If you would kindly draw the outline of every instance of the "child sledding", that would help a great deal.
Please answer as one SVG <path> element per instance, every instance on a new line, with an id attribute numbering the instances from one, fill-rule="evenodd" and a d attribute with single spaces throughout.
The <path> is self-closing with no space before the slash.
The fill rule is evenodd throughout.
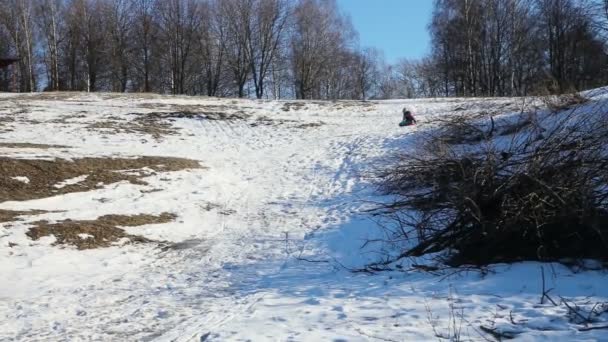
<path id="1" fill-rule="evenodd" d="M 399 126 L 403 127 L 404 126 L 410 126 L 416 124 L 416 121 L 413 115 L 410 111 L 405 108 L 403 110 L 403 119 L 399 124 Z"/>

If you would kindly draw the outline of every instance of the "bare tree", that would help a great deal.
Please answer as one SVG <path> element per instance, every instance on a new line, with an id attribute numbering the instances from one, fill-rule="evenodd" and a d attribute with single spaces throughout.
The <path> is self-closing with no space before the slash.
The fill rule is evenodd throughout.
<path id="1" fill-rule="evenodd" d="M 21 91 L 35 91 L 36 87 L 35 72 L 34 37 L 31 0 L 8 0 L 0 4 L 0 20 L 6 30 L 10 34 L 15 51 L 21 58 L 19 62 L 20 78 L 20 87 Z"/>
<path id="2" fill-rule="evenodd" d="M 196 33 L 199 29 L 200 21 L 199 3 L 194 0 L 158 0 L 157 5 L 160 21 L 161 34 L 166 45 L 166 49 L 167 53 L 165 58 L 170 72 L 170 88 L 172 94 L 182 94 L 187 93 L 187 78 L 189 75 L 189 68 L 196 37 Z"/>
<path id="3" fill-rule="evenodd" d="M 244 25 L 244 36 L 248 54 L 247 58 L 250 64 L 251 72 L 257 99 L 263 98 L 264 92 L 264 83 L 273 62 L 279 52 L 283 42 L 286 30 L 288 15 L 288 8 L 286 0 L 256 0 L 251 4 L 253 7 L 253 13 L 249 26 Z"/>
<path id="4" fill-rule="evenodd" d="M 581 4 L 587 3 L 571 0 L 436 0 L 433 18 L 430 28 L 433 48 L 432 57 L 442 79 L 444 96 L 491 96 L 524 95 L 546 91 L 559 92 L 587 88 L 603 84 L 606 72 L 603 66 L 608 60 L 592 24 L 591 17 Z M 554 80 L 555 86 L 547 85 Z"/>
<path id="5" fill-rule="evenodd" d="M 245 97 L 245 86 L 249 78 L 251 70 L 251 63 L 249 59 L 250 55 L 247 44 L 249 35 L 251 35 L 251 21 L 253 0 L 220 0 L 220 14 L 227 30 L 226 43 L 226 59 L 228 68 L 232 74 L 233 80 L 237 90 L 236 92 L 238 97 Z"/>
<path id="6" fill-rule="evenodd" d="M 104 10 L 103 4 L 101 0 L 73 0 L 69 5 L 67 14 L 68 18 L 67 20 L 69 40 L 69 67 L 71 75 L 71 89 L 84 89 L 89 92 L 98 90 L 98 78 L 102 76 L 104 65 L 103 60 L 106 41 L 105 37 L 106 27 L 101 14 Z M 84 87 L 77 82 L 81 79 L 84 83 Z M 83 77 L 79 76 L 78 73 L 84 73 Z"/>
<path id="7" fill-rule="evenodd" d="M 130 31 L 133 53 L 132 66 L 137 76 L 137 85 L 136 89 L 144 92 L 148 92 L 152 91 L 151 78 L 152 78 L 153 50 L 154 43 L 158 36 L 158 27 L 154 21 L 153 15 L 154 3 L 155 0 L 135 0 L 132 5 L 131 9 L 133 14 L 131 30 Z"/>
<path id="8" fill-rule="evenodd" d="M 60 89 L 59 61 L 60 53 L 59 46 L 63 29 L 61 13 L 62 11 L 63 1 L 59 0 L 38 0 L 36 8 L 36 14 L 39 28 L 44 38 L 46 47 L 47 57 L 45 61 L 47 65 L 48 75 L 48 89 L 55 91 Z"/>
<path id="9" fill-rule="evenodd" d="M 334 0 L 301 0 L 294 9 L 294 26 L 291 38 L 291 51 L 296 97 L 304 99 L 309 98 L 336 98 L 341 97 L 341 86 L 343 82 L 345 62 L 349 59 L 344 57 L 355 35 L 350 22 L 340 15 Z"/>
<path id="10" fill-rule="evenodd" d="M 227 28 L 223 17 L 218 14 L 219 10 L 219 0 L 202 4 L 201 15 L 201 24 L 198 37 L 199 37 L 199 63 L 201 67 L 203 81 L 204 85 L 203 90 L 209 96 L 215 96 L 219 94 L 224 70 L 224 57 L 226 53 L 226 44 Z"/>
<path id="11" fill-rule="evenodd" d="M 355 91 L 356 95 L 359 99 L 364 100 L 368 98 L 373 87 L 377 85 L 379 81 L 379 69 L 378 67 L 380 55 L 378 51 L 372 48 L 367 48 L 354 54 L 355 82 Z"/>
<path id="12" fill-rule="evenodd" d="M 130 38 L 130 29 L 132 25 L 131 5 L 129 1 L 125 0 L 109 0 L 105 8 L 105 21 L 108 29 L 109 43 L 108 60 L 110 68 L 110 82 L 112 91 L 119 92 L 125 92 L 127 89 L 127 85 L 129 78 L 131 51 L 132 50 Z"/>

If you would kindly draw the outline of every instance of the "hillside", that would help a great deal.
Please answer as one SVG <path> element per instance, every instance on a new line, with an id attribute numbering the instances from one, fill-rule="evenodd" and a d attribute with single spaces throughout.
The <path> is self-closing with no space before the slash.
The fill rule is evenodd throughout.
<path id="1" fill-rule="evenodd" d="M 0 192 L 0 270 L 5 280 L 0 283 L 0 340 L 156 340 L 163 341 L 288 340 L 333 341 L 457 339 L 491 340 L 514 335 L 526 340 L 603 339 L 607 330 L 584 329 L 569 306 L 540 303 L 542 292 L 541 265 L 552 296 L 567 298 L 586 311 L 602 309 L 593 328 L 607 324 L 608 296 L 605 272 L 589 270 L 577 273 L 559 264 L 526 262 L 455 274 L 408 271 L 375 273 L 351 272 L 379 259 L 378 245 L 364 245 L 366 241 L 383 237 L 367 208 L 385 199 L 377 194 L 373 174 L 398 151 L 417 152 L 416 137 L 438 126 L 438 120 L 456 112 L 464 115 L 517 116 L 523 108 L 543 110 L 544 103 L 511 98 L 317 102 L 313 101 L 264 101 L 149 95 L 59 93 L 55 94 L 0 94 L 0 167 L 3 188 Z M 403 106 L 413 107 L 419 125 L 403 128 L 398 126 Z M 597 103 L 604 104 L 604 90 L 585 94 Z"/>

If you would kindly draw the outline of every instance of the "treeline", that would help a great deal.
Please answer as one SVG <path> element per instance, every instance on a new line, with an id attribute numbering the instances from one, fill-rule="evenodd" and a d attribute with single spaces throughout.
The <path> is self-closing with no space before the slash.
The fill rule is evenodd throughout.
<path id="1" fill-rule="evenodd" d="M 10 87 L 11 79 L 16 78 L 18 91 L 49 90 L 139 92 L 268 98 L 288 97 L 330 99 L 362 99 L 368 97 L 373 86 L 372 72 L 376 71 L 376 52 L 359 47 L 357 34 L 348 18 L 340 12 L 334 0 L 1 0 L 0 5 L 0 56 L 16 56 L 20 58 L 15 75 L 9 75 L 7 70 L 0 77 L 0 86 L 5 89 Z"/>
<path id="2" fill-rule="evenodd" d="M 519 96 L 566 92 L 606 85 L 608 81 L 606 34 L 608 30 L 608 0 L 435 0 L 430 30 L 431 52 L 421 60 L 403 60 L 391 65 L 384 63 L 381 53 L 374 49 L 360 47 L 357 34 L 348 17 L 341 13 L 335 0 L 0 0 L 0 56 L 18 56 L 20 60 L 15 71 L 0 71 L 0 90 L 10 89 L 16 82 L 17 91 L 50 90 L 145 92 L 236 97 L 325 99 L 352 99 L 457 96 Z"/>
<path id="3" fill-rule="evenodd" d="M 403 62 L 394 68 L 392 78 L 399 86 L 397 95 L 416 96 L 519 96 L 568 92 L 606 85 L 608 81 L 608 63 L 605 34 L 607 29 L 608 0 L 435 0 L 434 13 L 429 28 L 432 40 L 432 52 L 421 61 Z M 388 97 L 392 97 L 390 86 Z"/>

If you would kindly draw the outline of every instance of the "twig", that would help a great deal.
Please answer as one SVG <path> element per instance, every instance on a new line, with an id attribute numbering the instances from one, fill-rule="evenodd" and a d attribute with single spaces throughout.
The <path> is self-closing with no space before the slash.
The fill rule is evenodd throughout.
<path id="1" fill-rule="evenodd" d="M 542 287 L 542 294 L 540 302 L 540 304 L 545 304 L 545 303 L 544 299 L 547 298 L 554 306 L 558 306 L 558 305 L 548 294 L 549 292 L 553 290 L 553 288 L 546 290 L 545 279 L 544 268 L 542 265 L 541 267 Z"/>
<path id="2" fill-rule="evenodd" d="M 565 298 L 561 297 L 560 297 L 562 301 L 563 304 L 567 307 L 569 311 L 579 317 L 585 325 L 592 323 L 593 322 L 589 321 L 586 317 L 581 314 L 577 308 L 574 308 L 570 306 Z"/>
<path id="3" fill-rule="evenodd" d="M 608 329 L 608 325 L 605 325 L 601 326 L 591 326 L 578 328 L 579 331 L 588 331 L 593 330 Z"/>
<path id="4" fill-rule="evenodd" d="M 482 325 L 480 325 L 480 329 L 493 337 L 498 341 L 502 341 L 502 339 L 513 339 L 515 336 L 512 334 L 505 332 L 499 332 L 495 327 L 494 329 L 486 327 Z"/>

